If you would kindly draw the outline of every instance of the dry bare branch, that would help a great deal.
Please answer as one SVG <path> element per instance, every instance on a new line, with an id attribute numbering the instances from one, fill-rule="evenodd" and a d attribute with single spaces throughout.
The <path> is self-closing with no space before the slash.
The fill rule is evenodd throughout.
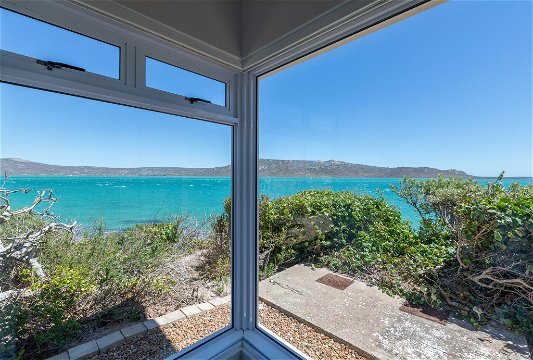
<path id="1" fill-rule="evenodd" d="M 500 289 L 511 292 L 525 299 L 532 305 L 533 305 L 533 280 L 531 276 L 524 279 L 517 276 L 516 272 L 500 267 L 491 267 L 474 276 L 470 276 L 469 279 L 473 281 L 480 286 L 485 288 L 497 290 Z"/>
<path id="2" fill-rule="evenodd" d="M 34 270 L 35 274 L 41 278 L 47 277 L 37 257 L 37 251 L 39 243 L 46 234 L 55 231 L 64 231 L 72 233 L 77 223 L 75 222 L 69 225 L 57 223 L 50 223 L 35 231 L 30 231 L 25 234 L 14 237 L 2 239 L 0 242 L 0 273 L 6 274 L 15 263 L 21 263 Z M 7 245 L 3 245 L 4 241 Z"/>
<path id="3" fill-rule="evenodd" d="M 26 233 L 0 239 L 0 274 L 10 274 L 12 270 L 17 264 L 21 264 L 33 270 L 37 276 L 42 278 L 46 277 L 44 270 L 38 260 L 37 255 L 37 251 L 40 243 L 45 235 L 51 232 L 58 231 L 72 232 L 76 224 L 75 222 L 69 225 L 55 222 L 51 222 L 43 226 L 39 229 L 26 232 Z M 5 188 L 5 179 L 4 184 L 0 190 L 0 224 L 6 223 L 9 219 L 26 214 L 32 214 L 41 217 L 48 217 L 55 218 L 50 212 L 53 205 L 57 202 L 57 198 L 53 197 L 53 191 L 49 189 L 39 191 L 32 204 L 16 210 L 11 209 L 10 195 L 18 193 L 29 193 L 32 189 L 22 188 L 12 190 Z M 47 206 L 41 211 L 37 211 L 37 207 L 43 203 Z"/>

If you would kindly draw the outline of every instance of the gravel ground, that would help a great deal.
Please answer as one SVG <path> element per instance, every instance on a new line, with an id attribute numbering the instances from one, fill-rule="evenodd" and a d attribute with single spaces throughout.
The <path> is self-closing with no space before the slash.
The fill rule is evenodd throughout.
<path id="1" fill-rule="evenodd" d="M 352 359 L 357 359 L 366 360 L 354 350 L 349 348 L 345 345 L 337 342 L 325 335 L 317 332 L 313 328 L 301 323 L 295 319 L 284 314 L 275 309 L 264 304 L 260 304 L 259 317 L 259 322 L 265 327 L 288 342 L 313 359 L 333 359 L 337 360 Z"/>
<path id="2" fill-rule="evenodd" d="M 153 275 L 162 278 L 168 278 L 176 280 L 169 291 L 162 296 L 155 298 L 151 298 L 143 299 L 143 304 L 144 315 L 148 318 L 154 318 L 175 310 L 183 306 L 205 302 L 208 299 L 218 296 L 226 296 L 228 288 L 224 289 L 225 291 L 217 293 L 216 289 L 219 285 L 213 282 L 209 282 L 201 276 L 197 267 L 203 263 L 203 251 L 198 251 L 188 255 L 177 255 L 171 258 Z"/>
<path id="3" fill-rule="evenodd" d="M 221 293 L 216 291 L 220 284 L 209 282 L 202 277 L 197 269 L 203 260 L 203 251 L 197 251 L 189 255 L 177 254 L 168 258 L 166 262 L 151 275 L 155 277 L 177 279 L 175 283 L 171 285 L 168 291 L 161 295 L 155 296 L 149 294 L 145 297 L 136 299 L 136 304 L 125 303 L 122 309 L 118 307 L 117 311 L 126 313 L 130 308 L 135 309 L 141 313 L 141 320 L 155 318 L 188 305 L 202 303 L 216 296 L 225 296 L 229 287 L 225 287 Z M 60 352 L 85 342 L 99 338 L 134 323 L 130 321 L 114 322 L 104 325 L 97 321 L 88 322 L 84 323 L 84 331 L 74 340 L 64 345 L 58 352 Z"/>
<path id="4" fill-rule="evenodd" d="M 143 336 L 129 341 L 105 353 L 89 358 L 91 360 L 120 360 L 124 359 L 153 360 L 160 360 L 192 344 L 227 325 L 230 320 L 230 305 L 224 305 L 190 318 L 148 332 Z M 292 318 L 287 316 L 272 308 L 262 304 L 259 313 L 261 324 L 280 336 L 314 359 L 357 359 L 366 360 L 354 351 L 339 343 Z"/>
<path id="5" fill-rule="evenodd" d="M 230 323 L 230 309 L 229 305 L 224 305 L 198 315 L 161 328 L 148 331 L 144 336 L 135 338 L 126 342 L 125 343 L 106 352 L 89 358 L 91 360 L 116 360 L 120 359 L 153 360 L 157 360 L 164 359 L 170 355 L 184 348 L 221 329 Z"/>

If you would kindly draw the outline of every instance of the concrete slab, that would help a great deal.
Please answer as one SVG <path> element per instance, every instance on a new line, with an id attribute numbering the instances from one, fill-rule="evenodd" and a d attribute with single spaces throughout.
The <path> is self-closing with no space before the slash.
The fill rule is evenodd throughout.
<path id="1" fill-rule="evenodd" d="M 203 311 L 210 310 L 215 308 L 216 307 L 209 303 L 203 303 L 196 305 Z"/>
<path id="2" fill-rule="evenodd" d="M 322 268 L 316 269 L 301 265 L 297 265 L 260 282 L 260 298 L 270 305 L 290 315 L 339 341 L 348 345 L 370 358 L 381 359 L 408 359 L 491 360 L 530 359 L 527 343 L 524 337 L 510 336 L 500 331 L 497 336 L 487 331 L 472 331 L 454 323 L 441 324 L 398 310 L 404 300 L 388 296 L 375 287 L 370 287 L 360 281 L 356 281 L 345 289 L 341 290 L 315 281 L 331 271 Z"/>
<path id="3" fill-rule="evenodd" d="M 219 297 L 216 297 L 208 301 L 212 304 L 212 305 L 216 307 L 224 304 L 228 302 Z"/>
<path id="4" fill-rule="evenodd" d="M 126 339 L 139 335 L 144 334 L 147 330 L 147 329 L 143 323 L 139 323 L 127 327 L 122 329 L 121 332 L 123 335 L 125 339 Z"/>
<path id="5" fill-rule="evenodd" d="M 146 328 L 147 330 L 151 330 L 159 327 L 160 326 L 159 322 L 155 319 L 151 319 L 144 321 L 143 324 Z"/>
<path id="6" fill-rule="evenodd" d="M 118 345 L 124 342 L 124 338 L 123 334 L 119 331 L 115 331 L 107 335 L 96 340 L 98 347 L 100 351 L 104 351 L 110 348 Z"/>
<path id="7" fill-rule="evenodd" d="M 45 360 L 70 360 L 70 358 L 68 354 L 68 352 L 63 352 L 59 354 L 54 356 L 47 359 Z"/>
<path id="8" fill-rule="evenodd" d="M 160 326 L 174 323 L 175 322 L 185 318 L 186 317 L 184 313 L 180 310 L 176 310 L 176 311 L 171 312 L 159 317 L 155 319 L 160 325 Z"/>
<path id="9" fill-rule="evenodd" d="M 203 311 L 196 305 L 189 305 L 191 306 L 187 306 L 180 309 L 187 317 L 195 315 L 200 313 Z"/>
<path id="10" fill-rule="evenodd" d="M 79 345 L 68 350 L 68 353 L 71 360 L 75 360 L 80 359 L 84 357 L 96 354 L 100 351 L 95 340 L 92 341 L 88 342 Z"/>

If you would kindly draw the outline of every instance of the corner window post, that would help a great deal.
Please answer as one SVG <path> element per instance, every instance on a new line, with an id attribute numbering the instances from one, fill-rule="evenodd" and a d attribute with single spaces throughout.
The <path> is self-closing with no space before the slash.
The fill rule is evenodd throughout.
<path id="1" fill-rule="evenodd" d="M 234 298 L 234 328 L 241 330 L 255 330 L 256 320 L 258 272 L 257 259 L 257 158 L 257 123 L 256 110 L 257 106 L 256 87 L 256 78 L 248 73 L 244 73 L 239 76 L 238 86 L 239 100 L 239 123 L 234 128 L 234 190 L 234 210 L 233 214 L 234 244 L 233 290 Z"/>

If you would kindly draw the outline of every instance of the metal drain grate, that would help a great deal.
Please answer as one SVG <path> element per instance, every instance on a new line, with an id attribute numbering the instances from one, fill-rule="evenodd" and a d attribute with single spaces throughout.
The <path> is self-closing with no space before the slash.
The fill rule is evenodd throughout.
<path id="1" fill-rule="evenodd" d="M 346 289 L 349 285 L 351 285 L 354 281 L 348 278 L 344 277 L 334 274 L 330 273 L 316 280 L 318 282 L 337 289 L 342 290 Z"/>
<path id="2" fill-rule="evenodd" d="M 400 306 L 400 310 L 404 312 L 430 320 L 444 325 L 447 322 L 448 314 L 442 311 L 432 308 L 428 306 L 424 306 L 412 304 L 406 301 L 403 305 Z"/>

